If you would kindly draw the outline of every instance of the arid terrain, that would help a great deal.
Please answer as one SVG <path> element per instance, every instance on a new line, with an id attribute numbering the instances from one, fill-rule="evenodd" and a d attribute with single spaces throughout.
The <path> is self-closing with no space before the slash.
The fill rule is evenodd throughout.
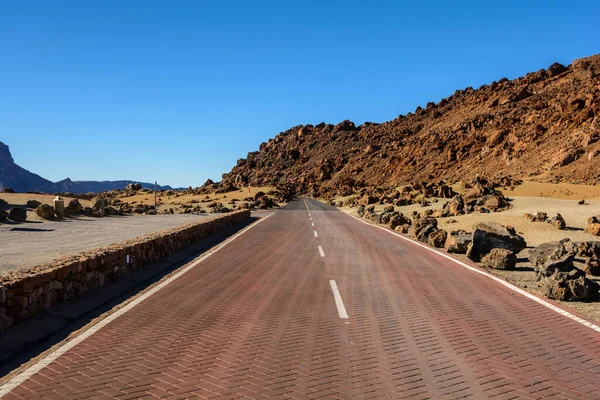
<path id="1" fill-rule="evenodd" d="M 600 156 L 600 54 L 574 61 L 569 67 L 557 64 L 514 80 L 502 79 L 476 89 L 457 90 L 453 95 L 417 108 L 414 112 L 383 123 L 365 123 L 359 126 L 348 120 L 335 125 L 324 123 L 294 127 L 261 144 L 260 150 L 248 153 L 225 177 L 225 181 L 244 180 L 254 185 L 297 184 L 299 192 L 326 198 L 350 194 L 368 186 L 392 187 L 417 181 L 447 180 L 451 182 L 474 179 L 477 174 L 490 178 L 503 176 L 540 181 L 595 184 L 599 182 Z"/>

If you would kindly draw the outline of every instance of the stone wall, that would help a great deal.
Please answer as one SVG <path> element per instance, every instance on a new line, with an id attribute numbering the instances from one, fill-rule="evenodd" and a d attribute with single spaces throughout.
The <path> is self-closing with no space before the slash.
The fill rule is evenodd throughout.
<path id="1" fill-rule="evenodd" d="M 71 300 L 106 284 L 117 280 L 131 272 L 155 262 L 202 239 L 210 236 L 222 230 L 241 224 L 250 218 L 250 212 L 246 209 L 163 231 L 60 259 L 22 271 L 14 271 L 0 278 L 0 332 L 58 304 Z"/>

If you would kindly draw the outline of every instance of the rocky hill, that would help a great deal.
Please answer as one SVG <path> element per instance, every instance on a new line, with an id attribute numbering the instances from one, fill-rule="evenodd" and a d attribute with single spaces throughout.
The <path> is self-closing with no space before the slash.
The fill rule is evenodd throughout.
<path id="1" fill-rule="evenodd" d="M 357 127 L 352 121 L 344 121 L 336 125 L 326 124 L 296 126 L 261 144 L 260 149 L 239 160 L 230 173 L 222 175 L 225 183 L 249 182 L 253 185 L 295 184 L 299 191 L 323 196 L 352 193 L 365 186 L 394 186 L 419 180 L 445 179 L 449 181 L 472 180 L 477 174 L 492 178 L 500 175 L 538 180 L 554 180 L 597 184 L 600 180 L 600 54 L 574 61 L 566 67 L 558 63 L 514 80 L 502 79 L 476 89 L 469 87 L 441 100 L 385 123 L 365 123 Z"/>
<path id="2" fill-rule="evenodd" d="M 95 193 L 118 189 L 123 189 L 128 185 L 136 182 L 127 180 L 117 181 L 73 181 L 68 178 L 58 182 L 52 182 L 21 167 L 15 163 L 8 146 L 0 141 L 0 192 L 6 187 L 18 192 L 26 192 L 30 191 L 48 193 L 67 192 L 79 194 L 82 193 Z M 154 185 L 150 183 L 141 183 L 142 188 L 154 188 Z M 163 190 L 168 190 L 173 189 L 169 186 L 159 186 Z"/>

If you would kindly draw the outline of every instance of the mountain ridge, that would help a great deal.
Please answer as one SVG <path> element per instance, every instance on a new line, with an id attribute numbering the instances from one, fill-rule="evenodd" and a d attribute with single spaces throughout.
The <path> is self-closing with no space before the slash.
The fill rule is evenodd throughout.
<path id="1" fill-rule="evenodd" d="M 271 185 L 294 184 L 300 193 L 328 196 L 349 194 L 365 186 L 396 186 L 418 180 L 443 179 L 453 181 L 473 179 L 477 175 L 492 177 L 504 175 L 522 179 L 553 180 L 597 184 L 600 180 L 600 54 L 576 60 L 569 67 L 554 63 L 549 67 L 512 80 L 504 79 L 476 88 L 469 87 L 437 102 L 430 102 L 424 107 L 417 107 L 415 111 L 383 123 L 367 122 L 359 126 L 347 120 L 337 124 L 299 125 L 277 135 L 237 162 L 230 172 L 223 175 L 224 182 L 248 182 L 252 185 Z"/>
<path id="2" fill-rule="evenodd" d="M 69 178 L 56 182 L 53 182 L 42 177 L 21 167 L 14 162 L 9 146 L 0 141 L 0 192 L 5 188 L 9 188 L 19 192 L 27 192 L 32 191 L 48 193 L 53 193 L 68 192 L 77 194 L 88 193 L 95 193 L 118 189 L 123 189 L 128 185 L 134 183 L 140 183 L 143 188 L 155 188 L 153 183 L 140 182 L 128 180 L 110 181 L 74 181 Z M 168 190 L 173 189 L 169 186 L 158 186 L 162 190 Z"/>

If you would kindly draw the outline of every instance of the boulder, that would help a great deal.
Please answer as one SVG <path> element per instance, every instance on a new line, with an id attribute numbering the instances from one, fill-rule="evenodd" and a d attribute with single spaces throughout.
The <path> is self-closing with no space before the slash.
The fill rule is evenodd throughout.
<path id="1" fill-rule="evenodd" d="M 148 205 L 142 204 L 136 204 L 133 209 L 133 212 L 139 214 L 143 214 L 147 212 L 150 208 Z"/>
<path id="2" fill-rule="evenodd" d="M 544 243 L 531 250 L 528 257 L 534 268 L 535 272 L 542 276 L 549 276 L 557 272 L 569 272 L 573 267 L 573 261 L 577 253 L 577 247 L 570 239 L 566 238 L 560 241 Z"/>
<path id="3" fill-rule="evenodd" d="M 443 217 L 456 216 L 464 213 L 464 209 L 465 203 L 463 197 L 460 195 L 455 195 L 451 201 L 446 203 L 443 207 L 441 211 L 441 216 Z"/>
<path id="4" fill-rule="evenodd" d="M 588 218 L 588 225 L 585 230 L 585 232 L 589 233 L 596 236 L 600 236 L 600 220 L 595 216 Z"/>
<path id="5" fill-rule="evenodd" d="M 508 201 L 501 192 L 496 192 L 491 194 L 483 196 L 481 200 L 482 204 L 487 210 L 496 211 L 499 209 L 507 208 L 509 205 Z"/>
<path id="6" fill-rule="evenodd" d="M 566 228 L 566 223 L 564 219 L 561 214 L 557 213 L 556 215 L 546 220 L 546 222 L 547 222 L 556 228 L 556 229 L 563 230 Z"/>
<path id="7" fill-rule="evenodd" d="M 422 242 L 427 243 L 429 242 L 429 236 L 434 233 L 437 232 L 438 228 L 437 227 L 437 223 L 433 224 L 432 222 L 431 224 L 424 226 L 420 231 L 416 237 L 417 239 L 418 240 Z M 432 220 L 436 221 L 435 219 Z"/>
<path id="8" fill-rule="evenodd" d="M 538 283 L 544 295 L 551 299 L 563 301 L 588 301 L 595 300 L 598 295 L 599 286 L 596 282 L 592 281 L 585 277 L 585 272 L 575 268 L 567 272 L 557 272 L 549 276 L 541 278 Z"/>
<path id="9" fill-rule="evenodd" d="M 125 190 L 130 191 L 137 191 L 142 189 L 142 185 L 139 183 L 130 183 L 132 184 L 128 184 L 125 188 Z"/>
<path id="10" fill-rule="evenodd" d="M 14 221 L 21 222 L 25 222 L 27 218 L 27 212 L 26 208 L 18 207 L 12 207 L 8 212 L 8 218 Z"/>
<path id="11" fill-rule="evenodd" d="M 587 259 L 586 260 L 584 270 L 584 271 L 587 275 L 600 276 L 600 259 L 597 257 L 591 257 Z"/>
<path id="12" fill-rule="evenodd" d="M 444 246 L 447 252 L 451 253 L 462 254 L 466 254 L 468 247 L 472 241 L 472 234 L 462 230 L 456 230 L 458 231 L 453 231 L 448 235 Z"/>
<path id="13" fill-rule="evenodd" d="M 28 200 L 26 204 L 26 207 L 31 209 L 35 209 L 41 205 L 42 204 L 40 201 L 34 200 Z"/>
<path id="14" fill-rule="evenodd" d="M 579 242 L 575 243 L 577 247 L 577 256 L 582 257 L 600 257 L 600 242 L 594 241 L 585 241 L 583 242 Z"/>
<path id="15" fill-rule="evenodd" d="M 364 205 L 361 205 L 357 208 L 357 212 L 358 216 L 363 217 L 366 211 L 366 209 Z"/>
<path id="16" fill-rule="evenodd" d="M 9 215 L 7 211 L 0 209 L 0 221 L 4 221 L 8 219 Z"/>
<path id="17" fill-rule="evenodd" d="M 3 199 L 0 199 L 0 209 L 5 209 L 9 208 L 9 206 L 8 202 Z"/>
<path id="18" fill-rule="evenodd" d="M 482 257 L 488 254 L 493 248 L 503 248 L 511 251 L 517 254 L 526 247 L 526 243 L 523 237 L 517 234 L 512 226 L 504 226 L 495 222 L 483 222 L 475 225 L 475 230 L 473 234 L 473 239 L 466 253 L 469 258 L 474 261 L 480 261 Z"/>
<path id="19" fill-rule="evenodd" d="M 448 234 L 448 232 L 442 229 L 438 229 L 429 235 L 428 240 L 429 245 L 434 246 L 432 247 L 440 248 L 444 247 Z"/>
<path id="20" fill-rule="evenodd" d="M 36 214 L 42 218 L 48 220 L 54 218 L 55 212 L 54 208 L 51 206 L 47 204 L 40 204 L 35 210 Z"/>
<path id="21" fill-rule="evenodd" d="M 429 217 L 425 217 L 423 218 L 415 218 L 414 222 L 409 230 L 409 235 L 418 238 L 418 237 L 422 230 L 428 226 L 432 226 L 432 227 L 437 229 L 437 219 Z M 431 233 L 431 230 L 428 232 Z"/>
<path id="22" fill-rule="evenodd" d="M 84 210 L 78 199 L 71 199 L 65 209 L 65 215 L 72 215 L 80 213 Z"/>
<path id="23" fill-rule="evenodd" d="M 494 248 L 486 255 L 481 259 L 482 264 L 487 267 L 495 269 L 506 270 L 514 270 L 516 266 L 517 261 L 517 257 L 515 253 L 509 250 L 502 248 Z"/>
<path id="24" fill-rule="evenodd" d="M 393 205 L 386 205 L 383 210 L 385 212 L 390 213 L 394 212 L 395 209 Z"/>
<path id="25" fill-rule="evenodd" d="M 105 215 L 105 208 L 107 205 L 107 203 L 105 199 L 98 197 L 92 199 L 91 204 L 92 202 L 91 207 L 94 212 L 94 215 L 97 216 L 101 217 Z"/>
<path id="26" fill-rule="evenodd" d="M 536 212 L 532 214 L 527 213 L 523 215 L 525 218 L 530 220 L 533 222 L 544 222 L 548 219 L 547 213 L 543 212 Z"/>
<path id="27" fill-rule="evenodd" d="M 390 220 L 389 225 L 391 229 L 396 229 L 396 227 L 403 225 L 411 225 L 411 220 L 403 214 L 401 213 L 397 213 L 399 214 L 394 215 L 392 219 Z"/>

